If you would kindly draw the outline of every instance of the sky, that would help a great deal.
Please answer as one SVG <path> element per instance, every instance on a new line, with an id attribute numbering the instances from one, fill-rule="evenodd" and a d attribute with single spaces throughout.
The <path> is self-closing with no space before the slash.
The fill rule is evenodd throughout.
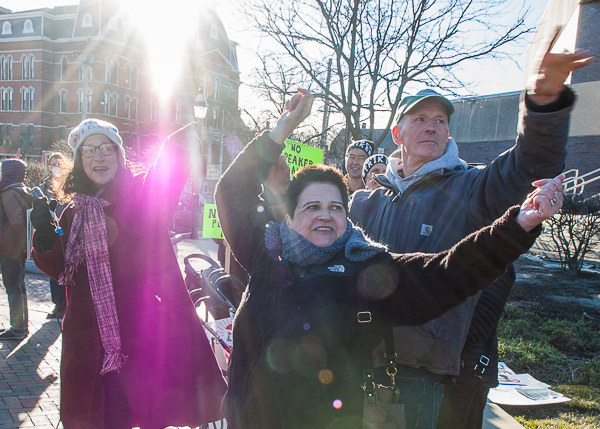
<path id="1" fill-rule="evenodd" d="M 513 60 L 485 60 L 470 64 L 462 71 L 462 80 L 467 83 L 471 94 L 487 95 L 520 90 L 524 88 L 524 70 L 526 59 L 527 43 L 522 43 L 520 47 L 514 49 Z M 238 24 L 235 20 L 235 15 L 231 13 L 231 0 L 220 0 L 212 3 L 218 3 L 217 10 L 227 30 L 230 39 L 238 43 L 238 62 L 240 69 L 242 82 L 247 81 L 250 73 L 257 64 L 257 50 L 261 45 L 256 39 L 241 31 Z M 0 0 L 0 5 L 13 11 L 22 11 L 45 7 L 73 4 L 77 4 L 79 0 Z M 152 11 L 157 11 L 153 18 L 157 20 L 164 18 L 165 13 L 164 8 L 155 8 L 147 7 L 158 0 L 127 0 L 123 2 L 134 11 L 144 10 L 143 16 L 153 25 L 158 25 L 152 22 Z M 526 6 L 531 8 L 527 24 L 535 27 L 542 17 L 549 0 L 525 0 Z M 251 90 L 243 85 L 240 89 L 240 108 L 250 109 L 256 105 L 256 98 L 252 96 Z M 165 4 L 174 4 L 185 5 L 186 14 L 184 18 L 192 19 L 196 14 L 190 11 L 193 7 L 204 3 L 197 0 L 171 0 Z M 174 74 L 168 70 L 164 70 L 163 81 Z M 148 34 L 158 36 L 158 32 L 149 32 Z M 162 42 L 157 38 L 156 44 Z M 173 49 L 172 43 L 168 49 Z M 165 5 L 161 0 L 160 4 Z"/>

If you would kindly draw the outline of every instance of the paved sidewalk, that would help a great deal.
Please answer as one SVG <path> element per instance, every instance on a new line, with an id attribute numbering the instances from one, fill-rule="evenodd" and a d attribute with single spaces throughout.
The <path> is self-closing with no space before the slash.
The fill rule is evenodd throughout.
<path id="1" fill-rule="evenodd" d="M 44 275 L 27 273 L 26 280 L 28 295 L 30 335 L 24 341 L 13 340 L 0 342 L 0 427 L 4 429 L 32 427 L 41 429 L 62 428 L 59 424 L 60 360 L 61 342 L 60 327 L 56 320 L 47 320 L 46 316 L 54 307 L 50 299 L 49 279 Z M 0 292 L 0 327 L 9 328 L 9 310 L 5 291 Z"/>
<path id="2" fill-rule="evenodd" d="M 38 429 L 63 428 L 59 421 L 60 364 L 61 336 L 60 328 L 56 320 L 47 320 L 46 316 L 54 307 L 51 301 L 48 277 L 42 274 L 27 272 L 26 281 L 28 295 L 30 335 L 24 341 L 0 341 L 0 428 L 4 429 L 33 427 Z M 216 260 L 216 246 L 213 241 L 208 239 L 192 240 L 185 239 L 175 244 L 174 249 L 183 271 L 183 257 L 193 253 L 204 254 Z M 498 406 L 488 403 L 483 429 L 517 429 L 521 426 Z M 0 286 L 0 328 L 9 328 L 9 310 L 6 294 Z M 201 264 L 195 268 L 199 270 L 205 267 Z"/>

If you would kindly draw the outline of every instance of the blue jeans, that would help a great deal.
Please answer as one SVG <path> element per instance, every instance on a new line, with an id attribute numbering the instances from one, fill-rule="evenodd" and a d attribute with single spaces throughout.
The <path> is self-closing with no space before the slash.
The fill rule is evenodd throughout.
<path id="1" fill-rule="evenodd" d="M 22 334 L 28 332 L 28 317 L 27 294 L 25 284 L 25 267 L 26 255 L 24 252 L 21 257 L 17 256 L 6 256 L 0 257 L 0 269 L 2 272 L 3 283 L 8 297 L 11 330 L 15 333 Z"/>
<path id="2" fill-rule="evenodd" d="M 398 365 L 398 371 L 396 377 L 396 382 L 400 392 L 401 402 L 405 405 L 406 429 L 435 429 L 437 424 L 438 416 L 442 399 L 444 393 L 445 385 L 451 380 L 451 376 L 435 374 L 423 368 L 414 368 L 402 365 Z"/>

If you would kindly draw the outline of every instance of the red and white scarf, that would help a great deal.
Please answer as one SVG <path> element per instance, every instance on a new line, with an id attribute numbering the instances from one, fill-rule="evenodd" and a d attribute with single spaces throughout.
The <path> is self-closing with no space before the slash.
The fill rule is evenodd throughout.
<path id="1" fill-rule="evenodd" d="M 87 266 L 90 287 L 102 343 L 104 350 L 104 357 L 100 374 L 102 375 L 110 371 L 118 371 L 125 362 L 127 357 L 122 355 L 119 322 L 117 316 L 108 250 L 108 243 L 106 226 L 103 208 L 110 203 L 99 198 L 81 194 L 75 196 L 73 200 L 75 213 L 66 250 L 65 261 L 65 268 L 59 279 L 59 284 L 74 285 L 73 276 L 76 270 L 85 262 Z"/>

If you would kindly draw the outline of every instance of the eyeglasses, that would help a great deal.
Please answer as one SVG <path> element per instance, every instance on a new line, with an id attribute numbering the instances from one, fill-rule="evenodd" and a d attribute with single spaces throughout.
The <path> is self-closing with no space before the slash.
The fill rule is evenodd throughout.
<path id="1" fill-rule="evenodd" d="M 103 156 L 109 156 L 113 154 L 116 146 L 114 143 L 105 143 L 97 147 L 92 145 L 82 145 L 80 148 L 81 155 L 86 158 L 90 158 L 94 156 L 98 148 Z"/>

